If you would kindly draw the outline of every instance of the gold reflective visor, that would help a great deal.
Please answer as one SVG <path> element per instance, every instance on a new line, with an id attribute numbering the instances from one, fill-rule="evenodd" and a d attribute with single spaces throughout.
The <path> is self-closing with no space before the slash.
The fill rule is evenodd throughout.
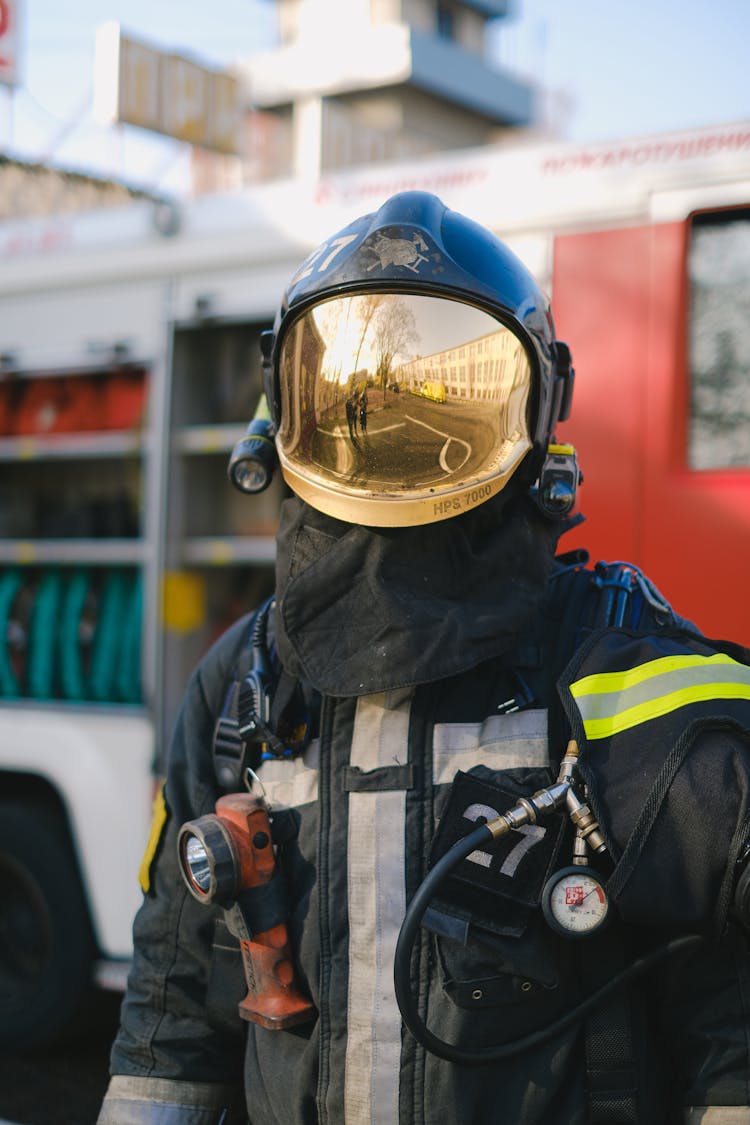
<path id="1" fill-rule="evenodd" d="M 281 343 L 279 362 L 282 425 L 277 442 L 284 477 L 292 489 L 314 507 L 342 520 L 373 526 L 409 526 L 433 522 L 470 510 L 499 492 L 532 445 L 527 417 L 532 371 L 525 348 L 514 332 L 487 313 L 459 301 L 406 294 L 369 293 L 330 299 L 309 309 L 291 325 Z"/>

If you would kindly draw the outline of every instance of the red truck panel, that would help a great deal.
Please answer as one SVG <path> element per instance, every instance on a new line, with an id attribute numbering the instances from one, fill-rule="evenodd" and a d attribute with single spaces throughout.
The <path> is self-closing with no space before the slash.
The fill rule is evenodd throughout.
<path id="1" fill-rule="evenodd" d="M 570 344 L 577 376 L 571 421 L 561 427 L 559 437 L 576 445 L 585 478 L 579 501 L 588 522 L 565 538 L 564 546 L 586 545 L 594 559 L 628 559 L 643 567 L 679 612 L 689 615 L 708 635 L 730 637 L 750 645 L 750 594 L 747 587 L 750 556 L 750 469 L 692 471 L 686 465 L 686 441 L 689 393 L 686 340 L 687 288 L 685 274 L 687 223 L 679 223 L 561 236 L 554 242 L 553 309 L 559 337 Z"/>

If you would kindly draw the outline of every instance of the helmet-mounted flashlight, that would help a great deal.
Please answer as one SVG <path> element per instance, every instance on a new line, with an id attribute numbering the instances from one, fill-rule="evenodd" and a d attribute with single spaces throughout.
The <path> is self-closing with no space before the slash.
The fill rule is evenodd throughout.
<path id="1" fill-rule="evenodd" d="M 273 439 L 275 430 L 269 411 L 266 396 L 262 395 L 255 414 L 244 436 L 235 445 L 229 461 L 228 474 L 233 485 L 245 494 L 256 494 L 266 489 L 271 483 L 277 459 L 276 447 Z"/>

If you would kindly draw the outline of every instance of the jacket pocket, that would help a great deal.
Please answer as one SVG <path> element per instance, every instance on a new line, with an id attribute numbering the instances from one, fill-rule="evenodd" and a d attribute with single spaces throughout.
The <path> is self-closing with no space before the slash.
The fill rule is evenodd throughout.
<path id="1" fill-rule="evenodd" d="M 540 917 L 534 912 L 520 937 L 500 936 L 469 923 L 465 944 L 435 933 L 434 938 L 439 981 L 433 991 L 437 1023 L 451 1029 L 450 1039 L 460 1037 L 468 1043 L 503 1043 L 544 1028 L 575 1004 L 577 999 L 573 985 L 575 975 L 570 946 L 549 931 Z"/>

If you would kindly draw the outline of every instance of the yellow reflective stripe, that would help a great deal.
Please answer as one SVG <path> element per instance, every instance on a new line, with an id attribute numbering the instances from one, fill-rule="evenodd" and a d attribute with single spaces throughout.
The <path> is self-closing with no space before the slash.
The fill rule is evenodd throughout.
<path id="1" fill-rule="evenodd" d="M 152 820 L 149 837 L 141 863 L 138 877 L 141 888 L 146 895 L 149 891 L 150 887 L 151 866 L 168 816 L 168 811 L 164 797 L 163 786 L 161 786 L 154 799 Z"/>
<path id="2" fill-rule="evenodd" d="M 623 671 L 592 674 L 571 684 L 570 690 L 575 699 L 584 695 L 608 693 L 627 689 L 669 672 L 710 665 L 733 665 L 739 669 L 746 668 L 726 654 L 718 653 L 710 657 L 695 655 L 678 655 L 659 658 L 627 670 Z"/>
<path id="3" fill-rule="evenodd" d="M 610 716 L 584 718 L 584 729 L 588 739 L 597 739 L 608 737 L 645 722 L 662 716 L 692 703 L 709 701 L 715 699 L 741 699 L 750 700 L 750 684 L 743 684 L 731 683 L 712 683 L 684 688 L 656 698 L 652 701 L 622 710 Z"/>
<path id="4" fill-rule="evenodd" d="M 710 656 L 678 655 L 658 658 L 624 671 L 606 672 L 589 675 L 571 684 L 570 691 L 576 701 L 588 739 L 595 739 L 608 737 L 691 704 L 719 699 L 750 699 L 750 668 L 723 653 L 717 653 Z"/>

